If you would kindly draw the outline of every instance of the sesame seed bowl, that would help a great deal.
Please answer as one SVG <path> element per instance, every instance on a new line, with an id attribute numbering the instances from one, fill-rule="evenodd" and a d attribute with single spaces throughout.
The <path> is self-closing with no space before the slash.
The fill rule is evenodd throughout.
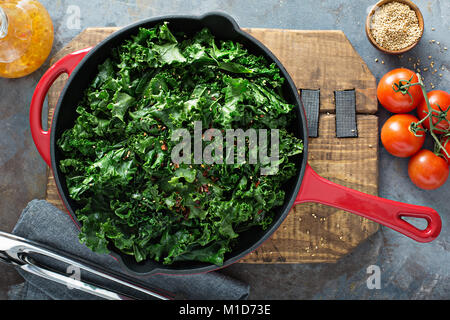
<path id="1" fill-rule="evenodd" d="M 401 54 L 407 52 L 417 45 L 422 37 L 424 30 L 424 20 L 420 9 L 412 2 L 408 0 L 381 0 L 372 7 L 367 17 L 365 26 L 366 34 L 371 44 L 380 51 L 390 54 Z"/>

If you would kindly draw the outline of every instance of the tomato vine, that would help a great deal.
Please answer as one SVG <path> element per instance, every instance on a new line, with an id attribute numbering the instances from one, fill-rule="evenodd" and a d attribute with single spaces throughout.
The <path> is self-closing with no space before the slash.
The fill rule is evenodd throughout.
<path id="1" fill-rule="evenodd" d="M 436 133 L 437 131 L 444 138 L 450 136 L 450 130 L 437 127 L 437 125 L 445 120 L 448 124 L 447 128 L 450 128 L 450 123 L 447 117 L 450 107 L 449 105 L 446 110 L 442 110 L 441 106 L 437 105 L 439 111 L 432 108 L 427 95 L 426 89 L 421 76 L 417 72 L 418 82 L 414 83 L 411 83 L 412 79 L 406 80 L 401 80 L 397 83 L 393 84 L 393 90 L 396 92 L 400 92 L 403 94 L 409 94 L 409 88 L 417 85 L 421 88 L 428 111 L 425 117 L 418 121 L 411 124 L 410 129 L 413 134 L 417 136 L 421 136 L 420 132 L 429 132 L 435 143 L 434 153 L 440 157 L 442 151 L 448 159 L 450 158 L 450 154 L 442 144 Z M 429 130 L 421 126 L 421 124 L 428 120 L 429 124 Z M 434 117 L 437 121 L 433 121 Z"/>

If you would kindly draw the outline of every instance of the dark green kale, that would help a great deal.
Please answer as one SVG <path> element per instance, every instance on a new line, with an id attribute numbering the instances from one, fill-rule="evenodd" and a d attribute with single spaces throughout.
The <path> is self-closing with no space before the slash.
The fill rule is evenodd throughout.
<path id="1" fill-rule="evenodd" d="M 284 81 L 276 64 L 268 64 L 264 57 L 252 55 L 241 44 L 231 41 L 217 41 L 207 28 L 190 37 L 171 33 L 166 23 L 150 29 L 140 29 L 139 33 L 114 50 L 106 61 L 99 66 L 98 74 L 87 89 L 77 108 L 78 117 L 73 128 L 66 130 L 57 143 L 64 156 L 58 165 L 65 176 L 70 196 L 82 208 L 75 212 L 81 224 L 80 241 L 96 252 L 108 253 L 110 244 L 141 261 L 149 258 L 167 264 L 183 260 L 194 260 L 222 265 L 226 252 L 230 252 L 240 233 L 255 226 L 265 228 L 271 224 L 274 211 L 286 201 L 282 185 L 296 174 L 297 167 L 290 157 L 302 152 L 303 142 L 285 130 L 295 118 L 292 106 L 285 101 L 280 93 Z M 280 138 L 278 173 L 274 175 L 261 175 L 261 164 L 177 164 L 172 162 L 171 151 L 177 143 L 170 140 L 174 129 L 184 128 L 192 132 L 195 121 L 200 121 L 203 128 L 232 129 L 279 129 Z"/>

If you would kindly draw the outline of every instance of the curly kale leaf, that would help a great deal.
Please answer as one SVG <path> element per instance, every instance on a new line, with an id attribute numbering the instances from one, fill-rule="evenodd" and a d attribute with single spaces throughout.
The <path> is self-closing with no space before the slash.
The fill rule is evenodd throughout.
<path id="1" fill-rule="evenodd" d="M 253 228 L 265 228 L 271 224 L 275 210 L 285 202 L 285 193 L 282 188 L 299 170 L 292 157 L 303 152 L 302 142 L 286 129 L 294 121 L 293 105 L 287 103 L 280 93 L 284 80 L 276 64 L 270 64 L 262 57 L 251 54 L 239 43 L 232 41 L 217 41 L 207 28 L 190 37 L 183 34 L 173 34 L 165 23 L 150 29 L 140 29 L 138 33 L 112 51 L 110 56 L 99 66 L 98 73 L 86 90 L 76 109 L 78 116 L 72 128 L 65 131 L 57 142 L 63 156 L 59 166 L 65 177 L 70 197 L 78 204 L 76 214 L 81 224 L 80 241 L 96 252 L 106 253 L 113 247 L 136 258 L 136 262 L 151 259 L 167 264 L 179 261 L 199 261 L 221 265 L 239 238 L 240 233 Z M 174 129 L 183 128 L 192 134 L 195 122 L 200 122 L 204 128 L 216 128 L 224 132 L 228 129 L 279 129 L 280 144 L 277 175 L 261 175 L 261 164 L 239 163 L 193 164 L 174 164 L 170 155 L 177 142 L 170 140 Z M 225 151 L 234 146 L 224 145 Z M 202 141 L 205 147 L 211 142 Z"/>

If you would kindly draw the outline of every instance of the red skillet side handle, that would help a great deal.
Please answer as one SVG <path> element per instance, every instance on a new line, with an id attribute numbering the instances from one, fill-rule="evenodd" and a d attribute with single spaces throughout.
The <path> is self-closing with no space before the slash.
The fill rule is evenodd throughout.
<path id="1" fill-rule="evenodd" d="M 344 210 L 366 218 L 386 226 L 403 234 L 419 242 L 429 242 L 437 238 L 441 230 L 442 224 L 441 219 L 437 212 L 431 208 L 403 203 L 390 200 L 363 193 L 343 186 L 338 185 L 321 177 L 307 164 L 304 178 L 298 195 L 293 205 L 305 202 L 317 202 Z M 428 224 L 426 228 L 421 230 L 401 218 L 401 217 L 408 217 L 421 218 L 426 220 Z"/>
<path id="2" fill-rule="evenodd" d="M 36 147 L 44 161 L 51 167 L 50 150 L 50 130 L 46 131 L 43 130 L 41 120 L 43 104 L 48 91 L 53 83 L 61 74 L 66 73 L 70 76 L 70 75 L 77 65 L 92 48 L 87 48 L 72 53 L 60 59 L 46 71 L 37 85 L 32 98 L 30 108 L 30 113 L 29 117 L 31 133 Z"/>

